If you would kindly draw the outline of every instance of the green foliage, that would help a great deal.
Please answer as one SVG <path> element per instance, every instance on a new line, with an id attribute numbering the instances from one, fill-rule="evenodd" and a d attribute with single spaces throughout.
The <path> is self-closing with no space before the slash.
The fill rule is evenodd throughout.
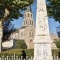
<path id="1" fill-rule="evenodd" d="M 25 49 L 25 51 L 26 55 L 30 57 L 33 56 L 34 56 L 34 49 Z"/>
<path id="2" fill-rule="evenodd" d="M 5 51 L 4 51 L 0 53 L 0 56 L 4 56 L 2 55 L 7 56 L 11 56 L 15 54 L 16 55 L 21 56 L 22 52 L 22 50 L 20 49 L 13 49 Z"/>
<path id="3" fill-rule="evenodd" d="M 60 49 L 53 49 L 52 51 L 52 55 L 56 54 L 54 55 L 58 56 L 59 50 Z"/>
<path id="4" fill-rule="evenodd" d="M 56 28 L 57 33 L 59 39 L 60 37 L 60 24 L 56 27 L 57 29 Z"/>
<path id="5" fill-rule="evenodd" d="M 59 47 L 60 49 L 60 40 L 59 40 L 55 42 L 58 49 Z"/>
<path id="6" fill-rule="evenodd" d="M 22 52 L 23 50 L 26 54 L 26 56 L 30 56 L 28 57 L 34 56 L 34 49 L 10 49 L 12 50 L 8 50 L 0 53 L 0 56 L 4 56 L 2 55 L 7 56 L 11 56 L 15 54 L 15 55 L 22 56 L 23 53 Z M 54 49 L 56 50 L 52 50 L 52 55 L 56 54 L 55 55 L 57 56 L 60 50 L 60 49 Z"/>
<path id="7" fill-rule="evenodd" d="M 2 40 L 3 42 L 7 40 L 9 40 L 11 33 L 15 31 L 16 29 L 15 30 L 14 25 L 9 21 L 11 20 L 6 20 L 5 22 L 4 20 L 3 27 L 3 35 Z"/>
<path id="8" fill-rule="evenodd" d="M 27 47 L 27 46 L 24 40 L 16 40 L 15 43 L 15 48 L 22 49 L 26 49 Z"/>
<path id="9" fill-rule="evenodd" d="M 60 22 L 60 0 L 46 0 L 48 1 L 47 4 L 47 8 L 49 17 L 53 17 L 55 20 L 56 21 Z"/>
<path id="10" fill-rule="evenodd" d="M 10 18 L 11 20 L 16 19 L 17 19 L 22 16 L 21 10 L 25 10 L 26 8 L 26 6 L 28 6 L 32 4 L 34 0 L 2 0 L 4 1 L 0 0 L 0 18 L 4 18 L 5 13 L 5 9 L 6 9 L 10 12 L 9 13 L 8 17 L 5 18 Z"/>
<path id="11" fill-rule="evenodd" d="M 34 55 L 34 49 L 10 49 L 12 50 L 8 50 L 0 53 L 0 56 L 4 56 L 2 55 L 7 56 L 11 56 L 15 54 L 16 55 L 20 56 L 24 53 L 21 52 L 23 51 L 27 54 L 25 55 L 30 57 Z"/>

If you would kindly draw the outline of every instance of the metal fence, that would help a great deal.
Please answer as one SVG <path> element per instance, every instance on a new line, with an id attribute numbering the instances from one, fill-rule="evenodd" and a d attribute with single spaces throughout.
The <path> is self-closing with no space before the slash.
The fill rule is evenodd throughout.
<path id="1" fill-rule="evenodd" d="M 4 56 L 4 55 L 0 57 L 0 60 L 33 60 L 33 57 L 30 57 L 30 59 L 27 55 L 26 57 L 20 56 L 20 57 L 15 55 L 15 54 L 12 56 Z"/>
<path id="2" fill-rule="evenodd" d="M 0 60 L 33 60 L 33 57 L 23 56 L 16 56 L 15 54 L 11 56 L 4 56 L 4 55 L 0 57 Z M 60 60 L 58 57 L 59 56 L 55 56 L 54 58 L 53 56 L 53 60 Z"/>

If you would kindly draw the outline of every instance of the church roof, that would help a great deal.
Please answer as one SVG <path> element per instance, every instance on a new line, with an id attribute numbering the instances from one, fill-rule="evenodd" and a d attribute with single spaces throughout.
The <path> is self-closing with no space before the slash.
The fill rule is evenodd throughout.
<path id="1" fill-rule="evenodd" d="M 24 26 L 19 29 L 27 28 L 26 27 L 26 26 Z"/>
<path id="2" fill-rule="evenodd" d="M 32 12 L 31 6 L 27 6 L 25 12 Z"/>

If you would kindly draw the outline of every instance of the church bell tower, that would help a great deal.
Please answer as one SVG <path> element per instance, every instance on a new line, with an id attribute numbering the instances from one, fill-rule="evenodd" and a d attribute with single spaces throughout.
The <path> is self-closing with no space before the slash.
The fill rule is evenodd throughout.
<path id="1" fill-rule="evenodd" d="M 34 25 L 33 16 L 32 9 L 31 11 L 31 6 L 28 6 L 26 9 L 25 13 L 24 14 L 24 19 L 23 26 Z"/>

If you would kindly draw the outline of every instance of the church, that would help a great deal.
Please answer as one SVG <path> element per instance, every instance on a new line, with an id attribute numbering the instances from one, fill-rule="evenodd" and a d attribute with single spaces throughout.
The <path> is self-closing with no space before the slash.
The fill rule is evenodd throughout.
<path id="1" fill-rule="evenodd" d="M 35 24 L 34 24 L 33 12 L 32 12 L 31 6 L 28 6 L 27 9 L 25 10 L 25 12 L 24 12 L 24 16 L 23 16 L 23 23 L 22 24 L 23 24 L 21 28 L 18 29 L 16 31 L 11 34 L 11 38 L 13 39 L 9 41 L 7 41 L 2 44 L 3 48 L 9 48 L 10 47 L 10 48 L 14 46 L 14 40 L 24 40 L 27 46 L 27 49 L 31 49 L 34 48 L 33 40 L 35 35 Z M 57 48 L 54 42 L 56 39 L 58 39 L 58 36 L 55 34 L 52 33 L 50 34 L 51 38 L 53 40 L 53 43 L 52 43 L 52 48 L 56 49 Z M 5 44 L 8 44 L 8 45 Z M 9 46 L 8 46 L 9 45 Z"/>
<path id="2" fill-rule="evenodd" d="M 23 18 L 24 19 L 22 25 L 23 23 L 23 26 L 15 31 L 16 32 L 13 32 L 11 36 L 12 36 L 12 39 L 20 40 L 24 40 L 27 46 L 27 49 L 31 49 L 34 48 L 33 39 L 34 39 L 35 31 L 35 26 L 34 22 L 33 13 L 31 7 L 32 6 L 28 6 L 26 10 L 25 11 Z M 52 40 L 54 41 L 54 40 L 58 39 L 58 36 L 55 34 L 51 33 L 50 35 Z M 52 46 L 53 44 L 53 47 L 57 47 L 56 46 L 53 42 Z"/>
<path id="3" fill-rule="evenodd" d="M 35 33 L 35 28 L 33 15 L 31 8 L 31 6 L 28 6 L 26 10 L 25 11 L 23 18 L 24 20 L 22 24 L 24 25 L 20 28 L 16 30 L 18 31 L 13 32 L 12 37 L 13 39 L 20 40 L 24 40 L 26 44 L 28 49 L 33 48 L 33 41 Z"/>

